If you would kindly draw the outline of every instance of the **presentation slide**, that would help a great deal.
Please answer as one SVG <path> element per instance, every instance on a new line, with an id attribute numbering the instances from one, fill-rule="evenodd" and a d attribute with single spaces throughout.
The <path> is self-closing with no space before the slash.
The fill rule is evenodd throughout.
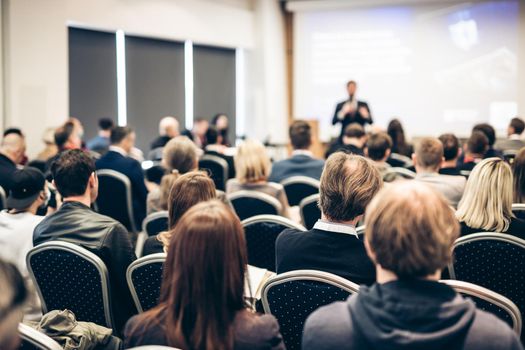
<path id="1" fill-rule="evenodd" d="M 320 121 L 321 139 L 325 141 L 338 134 L 338 130 L 330 125 L 336 103 L 346 99 L 346 81 L 353 80 L 358 82 L 357 99 L 368 102 L 375 122 L 385 128 L 390 118 L 397 117 L 404 123 L 407 133 L 412 136 L 436 136 L 444 132 L 453 132 L 461 136 L 468 136 L 473 125 L 479 122 L 490 122 L 500 131 L 504 130 L 509 120 L 517 114 L 518 72 L 518 0 L 475 2 L 455 4 L 360 8 L 334 11 L 296 12 L 294 26 L 294 114 L 296 118 L 316 119 Z"/>

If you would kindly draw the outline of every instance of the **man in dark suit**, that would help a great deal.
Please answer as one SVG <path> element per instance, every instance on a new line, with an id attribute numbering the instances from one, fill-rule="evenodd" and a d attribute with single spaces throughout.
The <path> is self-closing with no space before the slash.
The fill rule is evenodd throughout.
<path id="1" fill-rule="evenodd" d="M 324 164 L 324 160 L 315 159 L 309 149 L 311 145 L 312 141 L 311 129 L 309 124 L 302 120 L 298 120 L 293 122 L 289 129 L 289 135 L 293 150 L 292 155 L 290 158 L 274 163 L 272 167 L 272 171 L 269 178 L 269 181 L 278 183 L 292 176 L 307 176 L 319 180 L 323 169 Z"/>
<path id="2" fill-rule="evenodd" d="M 139 162 L 134 159 L 127 156 L 134 146 L 135 140 L 135 133 L 130 127 L 116 127 L 111 130 L 109 151 L 101 158 L 96 163 L 97 169 L 110 169 L 118 172 L 128 177 L 131 183 L 133 207 L 136 224 L 140 227 L 143 220 L 146 214 L 146 199 L 148 191 L 146 187 L 142 168 Z"/>
<path id="3" fill-rule="evenodd" d="M 363 126 L 368 123 L 372 124 L 373 122 L 370 110 L 368 104 L 365 102 L 357 100 L 355 92 L 356 94 L 357 85 L 355 81 L 349 81 L 347 84 L 347 89 L 349 97 L 348 99 L 337 104 L 332 121 L 333 126 L 340 122 L 342 125 L 339 139 L 342 139 L 344 131 L 349 124 L 354 123 L 358 123 Z"/>
<path id="4" fill-rule="evenodd" d="M 228 178 L 230 179 L 235 177 L 235 173 L 234 158 L 230 156 L 224 154 L 225 146 L 221 144 L 219 132 L 217 128 L 213 125 L 209 125 L 205 133 L 205 143 L 207 144 L 204 150 L 204 154 L 212 155 L 219 157 L 223 159 L 227 162 L 228 166 Z"/>

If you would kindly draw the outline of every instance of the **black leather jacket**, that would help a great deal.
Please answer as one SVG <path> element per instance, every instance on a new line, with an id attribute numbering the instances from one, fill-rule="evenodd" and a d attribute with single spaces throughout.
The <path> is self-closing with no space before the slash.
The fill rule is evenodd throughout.
<path id="1" fill-rule="evenodd" d="M 126 321 L 133 315 L 137 313 L 126 280 L 126 269 L 136 258 L 132 245 L 129 234 L 122 224 L 109 217 L 97 213 L 82 203 L 73 201 L 63 203 L 59 210 L 44 219 L 34 230 L 33 241 L 35 246 L 48 241 L 59 240 L 77 244 L 99 256 L 108 267 L 113 313 L 117 333 L 121 332 Z"/>

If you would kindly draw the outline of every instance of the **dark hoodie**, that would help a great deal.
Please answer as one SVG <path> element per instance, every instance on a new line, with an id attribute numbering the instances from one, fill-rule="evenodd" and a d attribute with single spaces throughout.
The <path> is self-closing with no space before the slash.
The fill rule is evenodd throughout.
<path id="1" fill-rule="evenodd" d="M 424 350 L 443 349 L 449 350 L 470 349 L 482 350 L 497 349 L 523 349 L 516 335 L 507 324 L 490 314 L 476 309 L 472 301 L 461 296 L 448 286 L 434 281 L 413 280 L 411 281 L 395 281 L 383 284 L 375 284 L 371 287 L 361 286 L 359 294 L 353 295 L 345 302 L 339 302 L 320 308 L 307 319 L 303 336 L 302 350 L 355 349 L 389 350 L 394 349 L 420 349 Z"/>

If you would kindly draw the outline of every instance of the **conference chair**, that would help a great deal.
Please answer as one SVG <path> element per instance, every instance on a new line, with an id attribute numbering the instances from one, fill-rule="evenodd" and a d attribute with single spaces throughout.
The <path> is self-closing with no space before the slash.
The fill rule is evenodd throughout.
<path id="1" fill-rule="evenodd" d="M 246 191 L 238 191 L 227 195 L 227 197 L 230 201 L 240 220 L 243 220 L 254 216 L 266 214 L 271 215 L 280 215 L 282 212 L 282 207 L 279 201 L 270 195 L 261 192 L 253 191 Z"/>
<path id="2" fill-rule="evenodd" d="M 525 241 L 514 236 L 501 233 L 475 233 L 457 239 L 453 248 L 453 260 L 449 267 L 450 278 L 468 282 L 487 288 L 508 298 L 517 305 L 523 316 L 525 309 L 525 273 Z"/>
<path id="3" fill-rule="evenodd" d="M 213 155 L 205 154 L 200 158 L 199 163 L 199 169 L 207 171 L 210 176 L 214 182 L 217 190 L 225 191 L 226 186 L 226 182 L 228 179 L 229 167 L 227 161 L 217 156 Z"/>
<path id="4" fill-rule="evenodd" d="M 518 152 L 517 150 L 505 150 L 502 152 L 505 160 L 506 161 L 510 164 L 512 164 Z"/>
<path id="5" fill-rule="evenodd" d="M 273 215 L 259 215 L 243 220 L 242 224 L 244 228 L 248 254 L 248 263 L 254 266 L 272 271 L 276 271 L 275 264 L 275 243 L 277 238 L 282 231 L 286 229 L 291 228 L 302 231 L 306 231 L 305 228 L 284 217 Z"/>
<path id="6" fill-rule="evenodd" d="M 414 172 L 402 167 L 390 167 L 392 168 L 387 168 L 384 174 L 383 175 L 383 180 L 386 182 L 392 182 L 398 179 L 415 179 L 416 175 Z"/>
<path id="7" fill-rule="evenodd" d="M 97 170 L 97 174 L 99 182 L 99 187 L 98 196 L 95 203 L 95 207 L 98 213 L 111 217 L 124 225 L 129 232 L 137 233 L 136 223 L 133 210 L 132 199 L 132 190 L 131 183 L 128 177 L 123 174 L 113 170 L 106 169 Z"/>
<path id="8" fill-rule="evenodd" d="M 20 323 L 18 326 L 18 331 L 21 341 L 20 345 L 19 350 L 63 350 L 63 348 L 55 341 L 51 338 L 45 334 L 34 329 L 24 324 Z"/>
<path id="9" fill-rule="evenodd" d="M 315 224 L 321 217 L 321 211 L 318 205 L 320 194 L 314 194 L 303 199 L 299 204 L 300 210 L 301 219 L 303 224 L 308 230 L 312 229 Z"/>
<path id="10" fill-rule="evenodd" d="M 440 282 L 447 284 L 460 294 L 473 300 L 477 307 L 482 310 L 493 314 L 505 322 L 519 335 L 521 334 L 522 322 L 520 311 L 516 305 L 509 299 L 502 295 L 480 286 L 468 282 L 453 280 L 441 280 Z"/>
<path id="11" fill-rule="evenodd" d="M 147 159 L 153 161 L 160 161 L 162 158 L 163 151 L 163 147 L 159 147 L 152 150 L 148 153 Z"/>
<path id="12" fill-rule="evenodd" d="M 146 217 L 143 222 L 142 227 L 142 231 L 148 234 L 148 236 L 152 236 L 156 235 L 161 232 L 168 230 L 168 226 L 169 216 L 168 211 L 161 211 L 150 214 Z"/>
<path id="13" fill-rule="evenodd" d="M 413 166 L 413 162 L 411 158 L 407 157 L 407 156 L 396 153 L 391 153 L 388 160 L 387 161 L 392 167 L 396 167 L 409 168 Z"/>
<path id="14" fill-rule="evenodd" d="M 5 190 L 0 185 L 0 210 L 2 210 L 6 209 L 6 198 L 7 198 Z"/>
<path id="15" fill-rule="evenodd" d="M 523 219 L 525 219 L 525 204 L 517 203 L 513 203 L 512 206 L 512 211 L 514 215 L 518 218 Z"/>
<path id="16" fill-rule="evenodd" d="M 163 266 L 166 259 L 166 253 L 156 253 L 140 258 L 135 261 L 128 267 L 126 275 L 127 282 L 133 299 L 139 313 L 146 311 L 158 305 L 159 301 L 163 272 Z"/>
<path id="17" fill-rule="evenodd" d="M 278 321 L 285 345 L 288 350 L 301 349 L 301 343 L 304 324 L 308 316 L 318 308 L 336 301 L 345 301 L 351 294 L 359 292 L 359 285 L 330 273 L 312 270 L 298 270 L 284 273 L 269 279 L 262 288 L 262 302 L 265 313 L 274 315 Z"/>
<path id="18" fill-rule="evenodd" d="M 299 205 L 302 200 L 307 197 L 311 195 L 319 193 L 320 182 L 318 180 L 305 176 L 294 176 L 288 178 L 281 181 L 286 193 L 289 205 L 294 206 Z"/>
<path id="19" fill-rule="evenodd" d="M 142 346 L 130 348 L 126 349 L 129 350 L 180 350 L 182 349 L 170 347 L 165 346 L 153 345 L 148 345 L 146 346 Z"/>
<path id="20" fill-rule="evenodd" d="M 466 177 L 468 179 L 472 171 L 470 170 L 460 170 L 460 175 Z"/>
<path id="21" fill-rule="evenodd" d="M 40 298 L 43 313 L 53 310 L 60 310 L 69 309 L 74 313 L 78 321 L 92 322 L 111 329 L 114 323 L 111 308 L 108 272 L 103 261 L 93 253 L 73 243 L 58 241 L 42 243 L 29 251 L 26 258 L 29 274 L 34 283 L 37 292 Z"/>

